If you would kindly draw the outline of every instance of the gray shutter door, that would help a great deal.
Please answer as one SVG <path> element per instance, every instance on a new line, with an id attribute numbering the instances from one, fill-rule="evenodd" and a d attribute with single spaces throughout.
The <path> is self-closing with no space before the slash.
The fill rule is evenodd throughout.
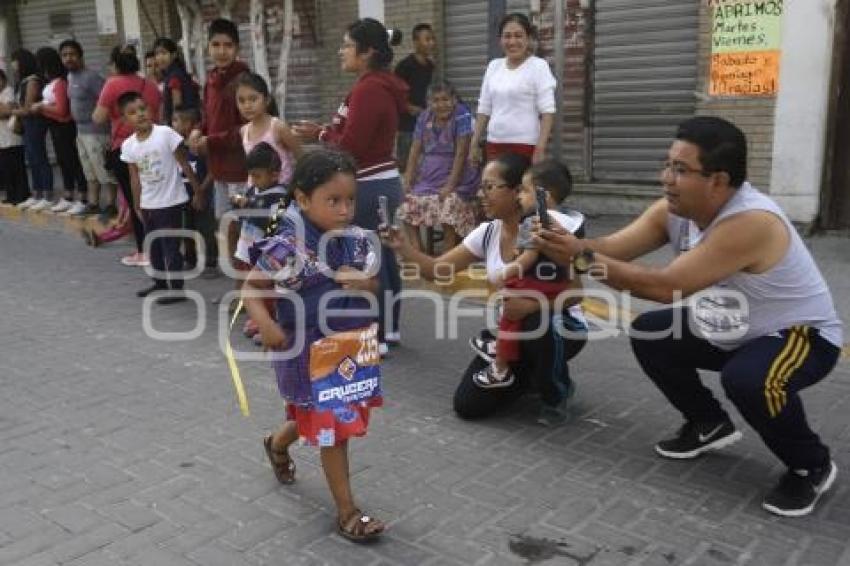
<path id="1" fill-rule="evenodd" d="M 593 121 L 593 180 L 616 182 L 657 182 L 659 163 L 663 160 L 678 123 L 694 114 L 698 52 L 698 2 L 678 0 L 596 0 L 595 27 Z"/>
<path id="2" fill-rule="evenodd" d="M 488 26 L 488 1 L 446 0 L 444 9 L 445 19 L 445 52 L 444 59 L 445 77 L 457 90 L 459 94 L 471 107 L 474 111 L 480 91 L 480 87 L 488 62 L 488 44 L 490 40 Z"/>
<path id="3" fill-rule="evenodd" d="M 18 0 L 18 16 L 19 30 L 23 47 L 35 52 L 38 48 L 46 46 L 58 47 L 60 41 L 69 37 L 76 39 L 83 47 L 86 64 L 89 68 L 105 75 L 110 46 L 104 46 L 100 44 L 98 33 L 95 0 L 29 0 L 25 2 Z M 116 15 L 120 12 L 116 6 Z"/>

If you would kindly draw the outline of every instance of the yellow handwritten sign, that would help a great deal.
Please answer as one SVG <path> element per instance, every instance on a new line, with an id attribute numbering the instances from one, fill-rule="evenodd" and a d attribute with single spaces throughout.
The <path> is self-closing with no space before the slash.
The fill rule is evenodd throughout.
<path id="1" fill-rule="evenodd" d="M 781 28 L 783 9 L 783 0 L 713 0 L 712 5 L 713 27 L 711 39 L 712 47 L 709 94 L 713 96 L 774 96 L 778 89 L 779 66 L 781 51 Z"/>

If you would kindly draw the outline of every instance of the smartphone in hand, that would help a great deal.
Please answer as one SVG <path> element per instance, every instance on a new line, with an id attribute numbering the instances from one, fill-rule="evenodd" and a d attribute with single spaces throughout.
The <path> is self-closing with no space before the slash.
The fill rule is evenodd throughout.
<path id="1" fill-rule="evenodd" d="M 537 213 L 542 228 L 549 229 L 551 224 L 548 212 L 548 208 L 546 196 L 546 191 L 540 187 L 535 187 L 535 193 L 537 204 Z"/>

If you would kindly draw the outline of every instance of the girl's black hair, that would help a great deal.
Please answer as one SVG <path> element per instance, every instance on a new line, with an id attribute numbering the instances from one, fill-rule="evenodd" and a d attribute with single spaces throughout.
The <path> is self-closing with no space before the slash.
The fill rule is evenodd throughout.
<path id="1" fill-rule="evenodd" d="M 51 47 L 41 47 L 36 52 L 35 57 L 42 75 L 49 81 L 61 77 L 65 77 L 67 72 L 63 65 L 58 51 Z"/>
<path id="2" fill-rule="evenodd" d="M 539 186 L 551 194 L 555 202 L 560 203 L 572 193 L 573 181 L 572 176 L 567 165 L 556 159 L 548 158 L 536 164 L 531 169 L 531 173 L 533 178 L 534 184 Z"/>
<path id="3" fill-rule="evenodd" d="M 519 12 L 514 12 L 506 15 L 501 19 L 498 28 L 499 35 L 501 35 L 505 27 L 508 23 L 515 23 L 521 26 L 525 31 L 529 38 L 533 39 L 537 36 L 534 27 L 527 16 Z"/>
<path id="4" fill-rule="evenodd" d="M 0 81 L 8 85 L 8 78 L 4 70 L 2 69 L 0 69 Z"/>
<path id="5" fill-rule="evenodd" d="M 300 191 L 309 197 L 315 189 L 326 183 L 337 173 L 348 174 L 352 176 L 356 174 L 357 169 L 354 159 L 347 153 L 336 149 L 322 148 L 305 153 L 297 162 L 294 170 L 289 193 L 285 203 L 287 207 L 292 200 L 296 189 Z"/>
<path id="6" fill-rule="evenodd" d="M 514 153 L 506 153 L 501 155 L 494 160 L 500 167 L 501 173 L 501 177 L 510 188 L 516 188 L 522 184 L 522 178 L 531 165 L 530 159 L 522 155 Z"/>
<path id="7" fill-rule="evenodd" d="M 134 46 L 115 46 L 110 53 L 110 62 L 115 66 L 116 70 L 119 74 L 136 74 L 140 69 L 140 63 L 135 50 Z"/>
<path id="8" fill-rule="evenodd" d="M 176 64 L 185 70 L 185 65 L 179 47 L 172 39 L 165 37 L 158 37 L 153 44 L 153 49 L 154 53 L 157 48 L 161 48 L 170 53 L 174 56 L 172 64 Z"/>
<path id="9" fill-rule="evenodd" d="M 268 100 L 268 105 L 267 110 L 270 115 L 275 116 L 279 116 L 279 114 L 275 98 L 271 94 L 266 80 L 260 75 L 246 70 L 237 77 L 236 87 L 237 89 L 241 86 L 245 86 L 258 92 Z"/>
<path id="10" fill-rule="evenodd" d="M 10 57 L 10 61 L 17 61 L 18 65 L 18 75 L 17 80 L 20 81 L 32 75 L 41 76 L 36 59 L 34 54 L 28 50 L 22 48 L 14 51 Z"/>
<path id="11" fill-rule="evenodd" d="M 394 54 L 390 45 L 399 45 L 402 40 L 402 31 L 394 29 L 388 30 L 383 24 L 372 18 L 362 18 L 349 25 L 347 32 L 351 40 L 355 42 L 357 53 L 366 53 L 371 47 L 374 51 L 369 61 L 369 69 L 379 70 L 388 68 L 392 61 Z"/>

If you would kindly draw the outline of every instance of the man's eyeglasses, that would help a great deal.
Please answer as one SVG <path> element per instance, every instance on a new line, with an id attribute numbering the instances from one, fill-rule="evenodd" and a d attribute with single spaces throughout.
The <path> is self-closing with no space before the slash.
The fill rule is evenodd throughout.
<path id="1" fill-rule="evenodd" d="M 709 177 L 712 174 L 702 169 L 693 168 L 684 163 L 677 161 L 664 161 L 661 165 L 662 174 L 669 172 L 673 174 L 676 178 L 695 173 L 705 177 Z"/>

